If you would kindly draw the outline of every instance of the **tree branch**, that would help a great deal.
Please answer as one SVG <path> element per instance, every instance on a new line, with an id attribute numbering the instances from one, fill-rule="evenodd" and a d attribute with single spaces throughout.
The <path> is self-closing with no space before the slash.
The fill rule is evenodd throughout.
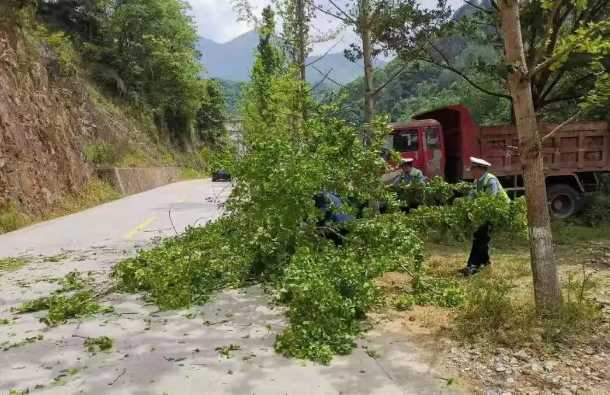
<path id="1" fill-rule="evenodd" d="M 402 66 L 399 70 L 386 80 L 382 85 L 375 89 L 373 93 L 372 92 L 373 97 L 375 97 L 380 94 L 386 86 L 397 78 L 404 72 L 406 71 L 406 66 Z"/>
<path id="2" fill-rule="evenodd" d="M 333 45 L 326 51 L 320 56 L 310 62 L 305 64 L 306 67 L 310 66 L 318 62 L 328 55 L 333 49 L 337 47 L 340 42 L 341 41 L 338 41 Z"/>
<path id="3" fill-rule="evenodd" d="M 509 95 L 491 91 L 481 86 L 475 82 L 466 75 L 463 72 L 448 64 L 441 64 L 430 59 L 422 58 L 420 59 L 425 62 L 451 71 L 459 76 L 472 86 L 482 92 L 489 95 L 493 96 L 507 99 L 512 101 L 512 97 Z"/>
<path id="4" fill-rule="evenodd" d="M 492 12 L 491 11 L 480 6 L 468 0 L 464 0 L 464 3 L 478 10 L 488 14 L 492 14 Z"/>
<path id="5" fill-rule="evenodd" d="M 327 75 L 327 79 L 338 86 L 343 88 L 347 88 L 346 87 L 345 85 L 340 83 L 328 76 Z M 311 67 L 316 71 L 322 75 L 326 75 L 329 73 L 325 73 L 315 66 L 313 64 Z"/>
<path id="6" fill-rule="evenodd" d="M 356 22 L 347 12 L 340 7 L 332 0 L 328 0 L 330 4 L 332 4 L 340 13 L 344 15 L 344 17 L 354 23 Z"/>
<path id="7" fill-rule="evenodd" d="M 552 131 L 542 138 L 542 142 L 546 141 L 547 139 L 551 137 L 579 117 L 582 112 L 582 110 L 580 110 L 568 119 L 553 129 Z"/>
<path id="8" fill-rule="evenodd" d="M 315 4 L 316 3 L 312 3 L 312 6 L 317 10 L 321 12 L 334 18 L 339 20 L 345 24 L 350 24 L 352 23 L 351 19 L 347 19 L 324 8 Z"/>
<path id="9" fill-rule="evenodd" d="M 325 74 L 324 74 L 322 79 L 309 89 L 309 92 L 312 92 L 324 83 L 329 77 L 333 70 L 333 68 L 332 68 Z"/>
<path id="10" fill-rule="evenodd" d="M 579 99 L 583 97 L 583 94 L 579 94 L 577 95 L 560 97 L 556 97 L 548 100 L 546 100 L 541 103 L 541 107 L 543 107 L 549 104 L 565 101 Z"/>

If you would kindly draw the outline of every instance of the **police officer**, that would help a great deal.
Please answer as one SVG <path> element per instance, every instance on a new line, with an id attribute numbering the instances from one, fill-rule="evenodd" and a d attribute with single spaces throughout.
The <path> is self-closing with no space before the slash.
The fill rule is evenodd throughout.
<path id="1" fill-rule="evenodd" d="M 421 170 L 418 169 L 413 166 L 414 160 L 413 158 L 403 158 L 401 161 L 401 173 L 400 177 L 398 181 L 401 181 L 409 184 L 415 182 L 425 182 L 427 179 L 423 174 Z"/>
<path id="2" fill-rule="evenodd" d="M 475 274 L 482 268 L 490 264 L 489 245 L 491 240 L 492 224 L 488 222 L 483 225 L 474 233 L 471 253 L 466 267 L 460 271 L 466 276 L 470 276 Z M 497 177 L 488 172 L 492 165 L 488 162 L 478 158 L 470 157 L 471 167 L 471 173 L 474 178 L 474 183 L 476 194 L 486 194 L 492 196 L 498 196 L 508 201 L 509 199 L 508 195 L 503 188 Z"/>

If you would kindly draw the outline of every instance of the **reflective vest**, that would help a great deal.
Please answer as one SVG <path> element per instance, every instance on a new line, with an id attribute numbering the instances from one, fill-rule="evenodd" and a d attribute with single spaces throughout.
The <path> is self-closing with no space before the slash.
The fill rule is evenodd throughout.
<path id="1" fill-rule="evenodd" d="M 423 182 L 425 179 L 423 173 L 418 169 L 414 168 L 413 167 L 409 173 L 410 174 L 403 174 L 402 179 L 405 182 L 410 183 L 414 181 L 416 181 Z"/>
<path id="2" fill-rule="evenodd" d="M 492 182 L 494 179 L 498 188 L 497 192 L 497 196 L 501 196 L 505 201 L 511 201 L 508 195 L 504 189 L 496 176 L 488 172 L 480 179 L 475 182 L 476 188 L 477 193 L 485 193 L 491 195 L 495 194 L 492 188 Z"/>

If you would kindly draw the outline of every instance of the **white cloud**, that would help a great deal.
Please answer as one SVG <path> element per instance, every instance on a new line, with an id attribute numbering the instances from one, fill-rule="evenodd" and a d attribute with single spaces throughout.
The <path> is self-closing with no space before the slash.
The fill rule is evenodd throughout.
<path id="1" fill-rule="evenodd" d="M 186 0 L 190 3 L 193 10 L 193 14 L 198 26 L 199 34 L 204 37 L 220 42 L 225 42 L 253 29 L 246 23 L 237 21 L 237 17 L 234 13 L 231 0 Z M 266 5 L 272 2 L 269 0 L 250 0 L 250 2 L 258 12 Z M 333 23 L 326 18 L 321 18 L 317 23 L 320 27 L 320 30 L 325 30 L 327 26 Z M 449 2 L 454 8 L 463 4 L 463 0 L 449 0 Z M 423 5 L 433 6 L 436 0 L 422 0 Z M 342 41 L 350 41 L 349 35 Z"/>

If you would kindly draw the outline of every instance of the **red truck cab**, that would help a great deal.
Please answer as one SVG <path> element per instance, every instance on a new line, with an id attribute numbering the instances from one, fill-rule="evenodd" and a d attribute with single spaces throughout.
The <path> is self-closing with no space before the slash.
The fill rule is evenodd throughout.
<path id="1" fill-rule="evenodd" d="M 401 122 L 392 124 L 391 126 L 393 133 L 389 136 L 386 148 L 393 149 L 400 154 L 402 158 L 414 158 L 414 166 L 422 171 L 426 177 L 431 178 L 435 176 L 445 177 L 445 146 L 442 128 L 441 124 L 435 120 L 430 119 L 428 120 L 419 120 L 408 122 Z"/>

